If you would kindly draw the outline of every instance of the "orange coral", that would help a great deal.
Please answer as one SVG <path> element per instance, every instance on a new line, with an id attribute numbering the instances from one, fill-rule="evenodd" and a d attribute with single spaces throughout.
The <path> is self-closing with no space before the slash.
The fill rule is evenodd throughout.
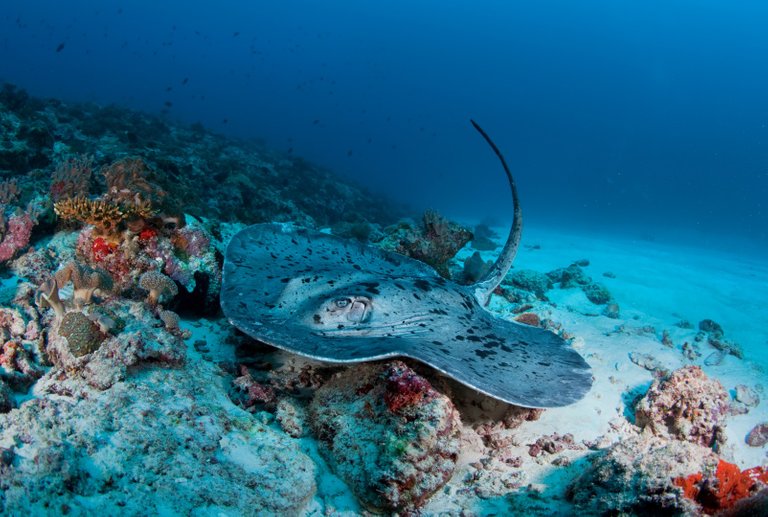
<path id="1" fill-rule="evenodd" d="M 709 476 L 705 477 L 702 473 L 698 473 L 673 479 L 673 483 L 682 489 L 685 497 L 699 503 L 705 513 L 711 514 L 721 510 L 732 508 L 738 501 L 752 495 L 759 483 L 768 483 L 768 470 L 762 467 L 755 467 L 741 471 L 737 465 L 729 463 L 721 459 L 718 464 L 714 477 Z"/>

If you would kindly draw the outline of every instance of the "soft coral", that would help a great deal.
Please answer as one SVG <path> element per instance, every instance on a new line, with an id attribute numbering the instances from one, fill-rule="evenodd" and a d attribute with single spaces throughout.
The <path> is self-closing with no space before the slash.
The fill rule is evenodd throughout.
<path id="1" fill-rule="evenodd" d="M 674 484 L 683 489 L 685 497 L 695 501 L 701 505 L 704 512 L 710 515 L 718 511 L 731 508 L 740 500 L 752 495 L 761 483 L 768 483 L 768 470 L 762 467 L 755 467 L 741 471 L 738 466 L 720 459 L 714 476 L 705 476 L 701 472 L 684 477 L 678 477 L 673 480 Z"/>

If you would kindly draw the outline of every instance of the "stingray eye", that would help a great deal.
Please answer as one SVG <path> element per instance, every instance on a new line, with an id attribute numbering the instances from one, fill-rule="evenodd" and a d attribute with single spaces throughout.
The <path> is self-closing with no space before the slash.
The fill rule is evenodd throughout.
<path id="1" fill-rule="evenodd" d="M 336 308 L 344 308 L 348 306 L 351 302 L 352 301 L 348 298 L 339 298 L 334 301 Z"/>

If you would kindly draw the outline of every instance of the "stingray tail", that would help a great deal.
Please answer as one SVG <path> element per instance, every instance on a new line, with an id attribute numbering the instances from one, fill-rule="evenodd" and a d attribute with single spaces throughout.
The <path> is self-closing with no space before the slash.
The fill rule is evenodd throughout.
<path id="1" fill-rule="evenodd" d="M 492 293 L 501 282 L 511 267 L 519 246 L 522 232 L 522 214 L 515 182 L 504 157 L 490 137 L 474 120 L 469 120 L 474 127 L 482 136 L 490 146 L 499 159 L 507 176 L 512 194 L 513 208 L 513 217 L 512 226 L 506 243 L 499 257 L 484 277 L 473 285 L 475 297 L 482 306 L 486 306 Z"/>

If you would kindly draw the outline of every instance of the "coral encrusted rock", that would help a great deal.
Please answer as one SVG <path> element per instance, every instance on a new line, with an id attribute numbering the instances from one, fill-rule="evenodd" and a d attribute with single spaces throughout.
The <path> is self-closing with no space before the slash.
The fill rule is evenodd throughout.
<path id="1" fill-rule="evenodd" d="M 655 434 L 688 441 L 707 447 L 714 447 L 724 442 L 722 429 L 729 409 L 729 396 L 719 381 L 708 378 L 698 366 L 687 366 L 673 372 L 663 380 L 655 380 L 649 390 L 636 406 L 636 422 L 638 426 L 649 429 Z"/>
<path id="2" fill-rule="evenodd" d="M 698 515 L 697 504 L 686 496 L 682 487 L 674 483 L 674 479 L 686 476 L 693 472 L 706 471 L 715 468 L 719 460 L 716 454 L 709 449 L 693 443 L 656 437 L 646 433 L 617 443 L 604 452 L 598 453 L 591 458 L 591 463 L 569 486 L 568 497 L 584 515 Z"/>
<path id="3" fill-rule="evenodd" d="M 320 443 L 320 449 L 336 473 L 346 481 L 364 504 L 377 509 L 389 511 L 408 511 L 419 507 L 447 482 L 454 470 L 459 450 L 460 421 L 456 409 L 448 398 L 435 390 L 426 380 L 399 360 L 390 363 L 357 365 L 337 375 L 317 391 L 310 407 L 311 426 Z"/>

